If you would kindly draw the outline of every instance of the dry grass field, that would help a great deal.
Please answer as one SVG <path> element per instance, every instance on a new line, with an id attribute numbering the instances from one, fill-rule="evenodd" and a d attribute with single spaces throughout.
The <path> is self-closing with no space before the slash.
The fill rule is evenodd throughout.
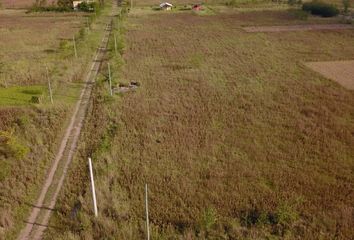
<path id="1" fill-rule="evenodd" d="M 353 191 L 354 93 L 310 70 L 302 63 L 312 61 L 327 61 L 353 59 L 354 30 L 259 33 L 246 33 L 241 28 L 246 25 L 259 25 L 263 22 L 269 25 L 292 24 L 300 21 L 287 11 L 231 12 L 200 17 L 192 12 L 151 14 L 151 10 L 139 10 L 129 13 L 124 27 L 125 39 L 124 64 L 121 72 L 113 71 L 114 83 L 137 81 L 142 84 L 138 91 L 108 98 L 106 78 L 103 76 L 95 91 L 95 96 L 79 153 L 69 173 L 66 185 L 50 225 L 52 226 L 45 239 L 143 239 L 145 235 L 144 184 L 149 183 L 149 202 L 152 239 L 353 239 Z M 99 217 L 93 218 L 91 195 L 87 171 L 87 156 L 93 156 L 96 181 Z M 122 59 L 113 56 L 112 64 L 121 64 Z M 106 69 L 102 69 L 102 74 L 106 76 Z"/>
<path id="2" fill-rule="evenodd" d="M 18 230 L 22 227 L 27 216 L 28 211 L 32 206 L 38 190 L 41 186 L 47 170 L 52 161 L 62 135 L 63 130 L 67 124 L 67 118 L 71 113 L 73 104 L 77 101 L 79 92 L 82 87 L 83 75 L 98 45 L 103 29 L 99 20 L 92 23 L 90 32 L 85 29 L 87 14 L 73 13 L 27 13 L 21 10 L 7 10 L 0 10 L 0 239 L 14 239 Z M 48 67 L 53 91 L 54 105 L 50 104 L 48 92 L 45 65 Z M 74 57 L 72 37 L 76 37 L 77 44 L 78 58 Z M 34 97 L 41 99 L 41 103 L 35 104 L 30 101 Z"/>
<path id="3" fill-rule="evenodd" d="M 2 0 L 1 3 L 2 7 L 7 8 L 27 8 L 32 6 L 35 1 L 36 0 Z"/>
<path id="4" fill-rule="evenodd" d="M 35 0 L 0 0 L 0 8 L 3 7 L 3 8 L 12 9 L 26 9 L 33 6 L 33 4 L 37 1 Z M 48 0 L 45 2 L 49 5 L 50 5 L 57 2 L 57 0 Z"/>
<path id="5" fill-rule="evenodd" d="M 42 13 L 25 14 L 25 11 L 13 10 L 2 10 L 0 13 L 0 32 L 1 36 L 0 43 L 0 71 L 1 69 L 0 83 L 2 87 L 17 85 L 43 84 L 46 81 L 45 76 L 45 64 L 47 64 L 51 71 L 63 72 L 63 69 L 67 69 L 71 67 L 72 63 L 71 58 L 63 62 L 63 57 L 58 58 L 57 52 L 60 47 L 64 48 L 67 45 L 71 44 L 72 38 L 80 29 L 85 22 L 84 15 L 73 13 L 68 14 Z M 73 72 L 78 69 L 73 69 Z"/>

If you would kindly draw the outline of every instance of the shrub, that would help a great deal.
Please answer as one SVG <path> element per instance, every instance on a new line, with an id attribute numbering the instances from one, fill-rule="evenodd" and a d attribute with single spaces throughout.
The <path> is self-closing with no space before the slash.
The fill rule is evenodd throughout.
<path id="1" fill-rule="evenodd" d="M 350 1 L 348 0 L 342 0 L 343 5 L 344 9 L 344 12 L 347 13 L 348 13 L 348 12 L 350 5 Z"/>
<path id="2" fill-rule="evenodd" d="M 58 0 L 57 5 L 59 6 L 57 7 L 71 9 L 73 5 L 73 1 L 71 0 Z"/>
<path id="3" fill-rule="evenodd" d="M 94 12 L 96 8 L 96 4 L 95 2 L 91 3 L 83 2 L 79 4 L 78 5 L 78 10 L 85 12 Z"/>
<path id="4" fill-rule="evenodd" d="M 309 12 L 314 15 L 318 15 L 324 17 L 331 17 L 335 16 L 339 14 L 339 11 L 335 5 L 331 4 L 329 4 L 317 1 L 312 1 L 314 2 L 308 2 L 303 4 L 302 9 L 305 11 Z"/>
<path id="5" fill-rule="evenodd" d="M 13 132 L 0 131 L 0 145 L 1 145 L 0 149 L 0 153 L 1 155 L 5 155 L 7 157 L 12 156 L 16 158 L 16 159 L 20 159 L 26 156 L 29 150 L 29 148 L 19 143 L 18 139 L 14 136 Z"/>
<path id="6" fill-rule="evenodd" d="M 276 222 L 284 226 L 289 226 L 293 223 L 299 218 L 298 214 L 293 208 L 293 207 L 288 204 L 284 203 L 279 206 L 278 207 L 276 211 L 275 218 L 276 216 Z"/>
<path id="7" fill-rule="evenodd" d="M 30 102 L 36 104 L 40 104 L 42 101 L 41 97 L 37 96 L 32 96 Z"/>
<path id="8" fill-rule="evenodd" d="M 302 2 L 302 0 L 288 0 L 288 4 L 291 5 L 301 4 Z"/>
<path id="9" fill-rule="evenodd" d="M 217 218 L 216 211 L 214 208 L 210 208 L 210 207 L 206 209 L 205 210 L 202 215 L 199 221 L 199 227 L 204 230 L 206 231 L 210 230 L 211 227 L 217 222 Z"/>

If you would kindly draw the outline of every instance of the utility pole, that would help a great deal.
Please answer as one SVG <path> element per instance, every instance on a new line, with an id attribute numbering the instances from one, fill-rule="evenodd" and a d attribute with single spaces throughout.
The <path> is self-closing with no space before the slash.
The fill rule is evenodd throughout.
<path id="1" fill-rule="evenodd" d="M 92 194 L 93 198 L 94 212 L 96 218 L 98 215 L 97 205 L 96 198 L 95 187 L 93 175 L 92 163 L 91 158 L 88 158 L 89 162 L 89 167 L 91 183 Z"/>
<path id="2" fill-rule="evenodd" d="M 133 8 L 133 0 L 130 0 L 130 10 L 134 9 Z"/>
<path id="3" fill-rule="evenodd" d="M 88 30 L 89 33 L 90 31 L 90 26 L 88 18 L 86 18 L 86 22 Z"/>
<path id="4" fill-rule="evenodd" d="M 74 52 L 76 59 L 78 57 L 77 54 L 77 50 L 76 45 L 75 36 L 73 36 Z"/>
<path id="5" fill-rule="evenodd" d="M 109 79 L 109 83 L 110 95 L 113 96 L 112 87 L 111 72 L 110 65 L 108 62 L 108 67 Z"/>
<path id="6" fill-rule="evenodd" d="M 150 236 L 149 223 L 149 219 L 148 204 L 148 186 L 149 185 L 145 184 L 145 200 L 146 216 L 146 220 L 147 236 L 147 240 L 150 240 Z"/>
<path id="7" fill-rule="evenodd" d="M 114 44 L 115 50 L 115 54 L 118 55 L 117 46 L 117 42 L 116 35 L 114 32 Z"/>
<path id="8" fill-rule="evenodd" d="M 52 105 L 53 103 L 53 98 L 52 94 L 51 83 L 50 81 L 48 68 L 49 67 L 45 66 L 46 70 L 46 74 L 48 83 L 48 87 L 51 103 Z"/>

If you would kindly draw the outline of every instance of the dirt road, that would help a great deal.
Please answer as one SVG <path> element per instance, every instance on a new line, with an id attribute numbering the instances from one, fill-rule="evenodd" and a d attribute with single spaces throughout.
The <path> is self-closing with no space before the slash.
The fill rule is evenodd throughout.
<path id="1" fill-rule="evenodd" d="M 77 145 L 83 123 L 89 103 L 90 98 L 93 85 L 100 67 L 103 56 L 106 49 L 111 29 L 111 20 L 115 12 L 116 14 L 116 4 L 113 4 L 112 11 L 112 15 L 107 18 L 107 23 L 104 36 L 94 58 L 90 69 L 85 80 L 85 86 L 82 90 L 78 101 L 76 105 L 68 127 L 62 140 L 59 149 L 52 166 L 49 170 L 48 175 L 44 183 L 35 205 L 32 209 L 25 226 L 22 230 L 18 238 L 20 240 L 34 239 L 32 240 L 42 239 L 43 233 L 47 227 L 51 213 L 55 205 L 59 193 L 63 184 L 67 170 L 73 158 Z"/>
<path id="2" fill-rule="evenodd" d="M 247 32 L 280 32 L 299 31 L 304 31 L 325 30 L 337 30 L 354 29 L 354 27 L 350 25 L 346 24 L 314 24 L 310 25 L 298 25 L 278 26 L 257 26 L 243 27 L 243 29 Z"/>

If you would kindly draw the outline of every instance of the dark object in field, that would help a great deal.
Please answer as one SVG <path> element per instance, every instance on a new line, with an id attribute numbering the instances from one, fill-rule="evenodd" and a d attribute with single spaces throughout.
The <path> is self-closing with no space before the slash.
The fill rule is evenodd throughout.
<path id="1" fill-rule="evenodd" d="M 335 5 L 317 1 L 312 1 L 314 2 L 307 2 L 303 4 L 302 9 L 303 10 L 309 12 L 314 15 L 318 15 L 324 17 L 331 17 L 335 16 L 339 14 L 339 11 Z"/>
<path id="2" fill-rule="evenodd" d="M 42 98 L 39 96 L 32 96 L 30 102 L 36 104 L 40 104 L 42 102 Z"/>
<path id="3" fill-rule="evenodd" d="M 140 88 L 140 83 L 136 81 L 131 81 L 129 85 L 125 84 L 119 83 L 118 88 L 116 88 L 115 87 L 114 92 L 121 93 L 125 93 L 131 91 L 135 91 L 139 86 Z"/>
<path id="4" fill-rule="evenodd" d="M 76 202 L 71 211 L 70 217 L 72 218 L 70 219 L 76 219 L 79 212 L 82 206 L 81 202 L 79 201 L 77 202 Z"/>
<path id="5" fill-rule="evenodd" d="M 196 4 L 191 8 L 195 11 L 199 11 L 203 10 L 202 7 L 202 5 L 200 4 Z"/>
<path id="6" fill-rule="evenodd" d="M 140 85 L 140 83 L 136 81 L 133 81 L 129 84 L 131 85 L 139 87 Z"/>

